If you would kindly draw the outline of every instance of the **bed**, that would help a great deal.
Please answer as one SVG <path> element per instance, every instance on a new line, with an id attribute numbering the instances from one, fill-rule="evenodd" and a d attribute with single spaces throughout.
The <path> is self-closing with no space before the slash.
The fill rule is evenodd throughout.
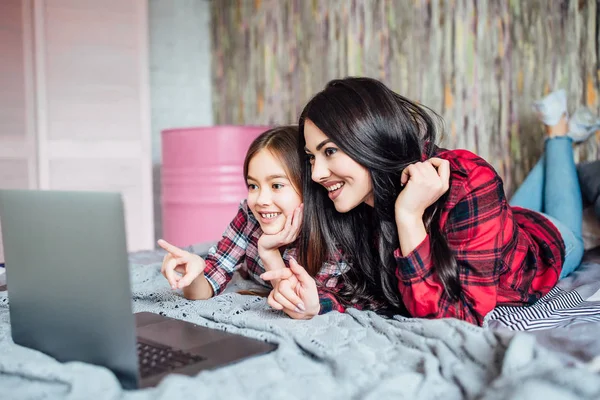
<path id="1" fill-rule="evenodd" d="M 75 362 L 61 364 L 42 353 L 15 345 L 11 340 L 7 293 L 0 291 L 0 399 L 66 398 L 71 399 L 152 399 L 159 398 L 242 399 L 383 399 L 392 398 L 421 399 L 458 399 L 463 398 L 496 399 L 538 398 L 551 399 L 600 399 L 600 250 L 588 252 L 580 270 L 560 283 L 558 287 L 532 308 L 499 308 L 487 317 L 485 327 L 481 328 L 456 320 L 387 319 L 370 312 L 351 310 L 343 314 L 334 312 L 306 321 L 294 321 L 269 308 L 263 298 L 238 295 L 236 290 L 252 288 L 252 284 L 236 276 L 224 294 L 207 301 L 188 301 L 168 287 L 159 270 L 163 253 L 159 251 L 133 253 L 129 256 L 134 312 L 149 311 L 211 327 L 278 342 L 278 351 L 216 370 L 202 372 L 197 377 L 169 376 L 156 388 L 124 392 L 112 374 L 104 368 Z M 200 254 L 205 248 L 194 248 Z"/>

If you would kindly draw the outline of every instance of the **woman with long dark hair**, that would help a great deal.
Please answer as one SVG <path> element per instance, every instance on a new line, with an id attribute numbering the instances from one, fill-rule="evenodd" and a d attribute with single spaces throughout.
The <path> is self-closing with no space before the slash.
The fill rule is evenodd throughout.
<path id="1" fill-rule="evenodd" d="M 311 271 L 339 254 L 351 265 L 336 289 L 338 302 L 333 308 L 341 311 L 349 306 L 427 318 L 453 317 L 479 324 L 497 304 L 530 305 L 549 291 L 561 277 L 572 271 L 580 262 L 583 249 L 581 238 L 581 198 L 572 154 L 566 108 L 557 107 L 554 94 L 537 105 L 543 120 L 553 120 L 547 125 L 546 158 L 560 166 L 546 170 L 546 178 L 534 190 L 545 191 L 545 204 L 534 210 L 508 205 L 501 178 L 485 160 L 466 150 L 445 150 L 436 146 L 439 117 L 430 110 L 394 92 L 377 80 L 366 78 L 347 78 L 332 81 L 305 106 L 300 118 L 300 148 L 305 158 L 303 169 L 304 218 L 300 236 L 299 263 Z M 267 279 L 295 279 L 290 269 L 263 273 Z"/>

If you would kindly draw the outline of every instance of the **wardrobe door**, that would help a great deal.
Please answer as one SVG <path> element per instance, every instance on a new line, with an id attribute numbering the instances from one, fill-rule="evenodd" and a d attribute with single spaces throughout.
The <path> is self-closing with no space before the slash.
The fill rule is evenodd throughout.
<path id="1" fill-rule="evenodd" d="M 37 184 L 37 164 L 34 109 L 35 105 L 34 93 L 32 6 L 32 2 L 28 0 L 1 0 L 0 5 L 0 189 L 20 189 L 35 188 Z M 1 234 L 0 236 L 0 264 L 4 260 Z"/>
<path id="2" fill-rule="evenodd" d="M 122 192 L 125 204 L 128 245 L 129 251 L 153 248 L 152 194 L 149 113 L 147 0 L 38 0 L 34 2 L 36 78 L 39 148 L 39 184 L 41 188 L 66 190 L 117 191 Z"/>

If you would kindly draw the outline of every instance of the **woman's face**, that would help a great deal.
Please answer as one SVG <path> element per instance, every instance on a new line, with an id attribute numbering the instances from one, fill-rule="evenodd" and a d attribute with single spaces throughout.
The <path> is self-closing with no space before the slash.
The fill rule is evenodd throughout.
<path id="1" fill-rule="evenodd" d="M 338 212 L 344 213 L 350 211 L 363 202 L 371 206 L 374 205 L 372 182 L 368 170 L 351 158 L 340 149 L 316 126 L 310 120 L 306 120 L 304 125 L 305 151 L 310 159 L 312 180 L 324 187 Z"/>
<path id="2" fill-rule="evenodd" d="M 290 217 L 303 200 L 291 183 L 280 161 L 267 149 L 263 149 L 254 155 L 249 163 L 247 180 L 248 190 L 248 206 L 259 223 L 263 232 L 271 235 L 279 233 L 283 229 L 287 217 Z"/>

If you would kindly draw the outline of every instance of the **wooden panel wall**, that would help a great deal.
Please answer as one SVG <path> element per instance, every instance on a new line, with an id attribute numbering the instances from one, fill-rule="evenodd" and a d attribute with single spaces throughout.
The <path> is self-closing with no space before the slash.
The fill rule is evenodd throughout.
<path id="1" fill-rule="evenodd" d="M 397 91 L 432 108 L 444 117 L 446 124 L 445 146 L 467 148 L 489 160 L 504 178 L 507 191 L 512 191 L 539 157 L 542 149 L 542 131 L 531 111 L 531 102 L 552 89 L 562 87 L 568 89 L 571 113 L 579 103 L 598 111 L 598 5 L 596 0 L 530 0 L 526 1 L 434 0 L 223 0 L 212 2 L 213 96 L 216 123 L 255 124 L 287 123 L 296 121 L 302 106 L 331 79 L 351 75 L 363 75 L 380 79 Z M 599 157 L 599 141 L 591 141 L 577 149 L 579 159 L 595 159 Z"/>

